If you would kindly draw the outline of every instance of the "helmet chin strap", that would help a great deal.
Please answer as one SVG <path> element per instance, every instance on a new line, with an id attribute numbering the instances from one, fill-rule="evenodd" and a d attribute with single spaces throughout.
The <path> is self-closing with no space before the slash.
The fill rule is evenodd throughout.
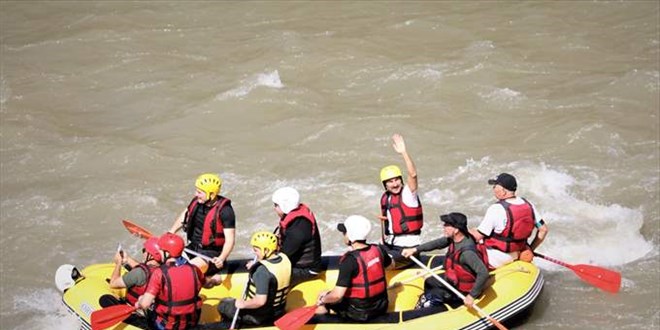
<path id="1" fill-rule="evenodd" d="M 265 248 L 262 250 L 264 257 L 264 259 L 268 259 L 269 258 L 273 255 L 274 251 L 270 251 L 269 249 Z"/>

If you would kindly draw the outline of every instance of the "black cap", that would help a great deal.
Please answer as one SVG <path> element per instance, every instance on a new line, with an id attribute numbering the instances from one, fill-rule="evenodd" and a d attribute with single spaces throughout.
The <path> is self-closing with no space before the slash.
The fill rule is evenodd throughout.
<path id="1" fill-rule="evenodd" d="M 502 173 L 493 179 L 488 179 L 488 184 L 493 185 L 499 185 L 506 189 L 510 191 L 516 191 L 517 187 L 517 182 L 514 176 L 511 175 L 507 173 Z"/>
<path id="2" fill-rule="evenodd" d="M 452 213 L 441 215 L 440 218 L 445 224 L 449 225 L 458 229 L 465 235 L 469 235 L 469 232 L 467 228 L 467 218 L 464 214 L 456 212 L 452 212 Z"/>
<path id="3" fill-rule="evenodd" d="M 347 230 L 344 224 L 343 223 L 339 223 L 337 226 L 337 230 L 342 233 L 344 234 L 348 231 Z"/>

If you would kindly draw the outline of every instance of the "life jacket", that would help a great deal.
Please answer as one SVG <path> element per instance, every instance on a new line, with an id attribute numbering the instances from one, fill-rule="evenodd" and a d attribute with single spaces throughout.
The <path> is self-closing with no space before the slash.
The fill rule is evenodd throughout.
<path id="1" fill-rule="evenodd" d="M 311 239 L 307 240 L 302 247 L 302 252 L 294 267 L 299 268 L 318 268 L 320 265 L 321 248 L 320 243 L 321 242 L 320 235 L 315 217 L 307 205 L 301 203 L 298 207 L 287 214 L 279 221 L 279 230 L 280 242 L 283 242 L 286 238 L 288 225 L 289 226 L 296 218 L 301 217 L 310 222 L 312 226 Z"/>
<path id="2" fill-rule="evenodd" d="M 386 289 L 385 267 L 383 263 L 384 257 L 379 248 L 375 245 L 370 245 L 370 248 L 348 252 L 341 257 L 340 262 L 349 254 L 353 255 L 357 262 L 358 266 L 358 274 L 352 280 L 351 287 L 347 288 L 344 297 L 362 299 L 374 297 L 384 293 Z"/>
<path id="3" fill-rule="evenodd" d="M 524 203 L 519 205 L 514 205 L 509 203 L 504 200 L 499 201 L 506 211 L 507 217 L 505 229 L 500 233 L 493 232 L 490 237 L 486 238 L 484 243 L 489 247 L 497 249 L 504 252 L 523 251 L 527 245 L 527 240 L 531 235 L 535 226 L 536 218 L 532 206 L 527 200 L 523 198 Z"/>
<path id="4" fill-rule="evenodd" d="M 201 247 L 211 247 L 220 248 L 225 244 L 224 228 L 220 216 L 222 209 L 226 206 L 230 205 L 231 201 L 223 196 L 218 196 L 218 199 L 208 211 L 204 219 L 202 234 Z M 194 230 L 194 220 L 195 210 L 199 205 L 197 198 L 193 198 L 189 205 L 183 222 L 188 238 L 192 238 Z"/>
<path id="5" fill-rule="evenodd" d="M 140 296 L 144 294 L 154 269 L 158 266 L 149 266 L 143 263 L 141 263 L 136 266 L 143 270 L 146 275 L 146 279 L 143 285 L 137 285 L 127 288 L 125 299 L 132 306 L 134 306 Z"/>
<path id="6" fill-rule="evenodd" d="M 386 191 L 382 196 L 380 203 L 382 216 L 386 217 L 389 209 L 392 223 L 392 233 L 389 229 L 389 220 L 385 220 L 385 229 L 387 235 L 416 234 L 420 234 L 423 226 L 423 211 L 419 196 L 417 196 L 418 203 L 418 207 L 413 208 L 409 207 L 403 203 L 401 194 L 392 194 Z"/>
<path id="7" fill-rule="evenodd" d="M 195 266 L 188 263 L 176 266 L 172 263 L 160 265 L 160 269 L 162 273 L 161 280 L 161 289 L 155 300 L 154 310 L 156 314 L 156 318 L 155 322 L 162 325 L 166 329 L 176 329 L 180 330 L 189 328 L 197 325 L 199 318 L 201 314 L 202 300 L 198 295 L 202 286 L 201 280 L 198 276 L 198 271 Z"/>
<path id="8" fill-rule="evenodd" d="M 286 297 L 289 291 L 291 275 L 291 263 L 288 257 L 283 253 L 279 253 L 281 260 L 276 263 L 271 260 L 263 260 L 259 261 L 268 271 L 271 274 L 269 290 L 266 303 L 255 312 L 263 317 L 269 318 L 273 316 L 279 316 L 284 314 L 286 303 Z M 258 267 L 252 267 L 250 273 L 247 294 L 247 298 L 253 298 L 256 294 L 256 286 L 251 276 Z"/>
<path id="9" fill-rule="evenodd" d="M 485 266 L 489 268 L 488 257 L 485 244 L 476 244 L 472 243 L 457 250 L 455 248 L 455 243 L 452 241 L 449 245 L 444 264 L 445 272 L 445 276 L 450 283 L 461 292 L 466 293 L 470 292 L 474 285 L 476 279 L 476 275 L 461 265 L 459 260 L 462 252 L 469 250 L 474 251 L 484 263 Z"/>
<path id="10" fill-rule="evenodd" d="M 298 208 L 293 210 L 287 214 L 280 220 L 279 227 L 280 235 L 284 236 L 286 234 L 286 230 L 288 226 L 295 218 L 299 217 L 303 217 L 312 223 L 312 236 L 313 236 L 317 227 L 316 222 L 315 216 L 311 211 L 306 205 L 301 203 Z"/>

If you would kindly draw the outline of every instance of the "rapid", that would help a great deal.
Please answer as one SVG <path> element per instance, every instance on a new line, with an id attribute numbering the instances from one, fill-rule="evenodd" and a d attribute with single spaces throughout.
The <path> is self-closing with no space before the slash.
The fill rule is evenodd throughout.
<path id="1" fill-rule="evenodd" d="M 373 220 L 372 242 L 379 239 L 378 202 L 382 189 L 377 173 L 384 165 L 404 163 L 391 146 L 391 134 L 401 133 L 419 172 L 419 190 L 426 217 L 423 242 L 442 236 L 440 214 L 455 211 L 466 213 L 471 227 L 478 225 L 493 197 L 486 180 L 503 171 L 518 177 L 519 194 L 536 204 L 551 230 L 539 252 L 570 263 L 590 263 L 622 272 L 623 284 L 619 294 L 607 294 L 579 280 L 571 271 L 540 259 L 533 261 L 543 269 L 547 284 L 531 316 L 520 329 L 660 329 L 660 196 L 660 4 L 656 1 L 596 2 L 167 2 L 41 2 L 1 1 L 0 6 L 0 285 L 0 329 L 77 329 L 78 321 L 65 310 L 53 279 L 60 264 L 87 265 L 111 261 L 118 242 L 135 254 L 141 245 L 120 223 L 127 218 L 157 233 L 166 231 L 192 197 L 195 177 L 204 172 L 217 172 L 224 181 L 222 194 L 232 199 L 237 216 L 237 242 L 232 257 L 249 258 L 248 239 L 253 232 L 277 226 L 270 195 L 281 186 L 294 186 L 318 217 L 325 255 L 345 252 L 335 226 L 351 214 L 361 214 Z"/>

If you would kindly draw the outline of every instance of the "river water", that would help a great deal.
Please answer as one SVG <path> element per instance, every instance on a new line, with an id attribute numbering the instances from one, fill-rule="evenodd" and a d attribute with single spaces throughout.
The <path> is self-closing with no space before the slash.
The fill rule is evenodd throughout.
<path id="1" fill-rule="evenodd" d="M 660 329 L 659 125 L 660 63 L 659 6 L 657 1 L 594 2 L 475 2 L 251 2 L 1 1 L 0 5 L 1 41 L 1 295 L 0 329 L 75 329 L 79 324 L 64 309 L 53 279 L 58 265 L 109 262 L 118 243 L 137 253 L 139 242 L 122 227 L 120 219 L 131 219 L 157 233 L 165 231 L 192 196 L 194 177 L 203 172 L 218 172 L 224 180 L 223 194 L 232 199 L 237 215 L 238 244 L 232 257 L 249 257 L 248 239 L 255 230 L 275 228 L 277 220 L 269 196 L 285 184 L 297 188 L 320 222 L 325 254 L 342 254 L 341 236 L 332 229 L 349 214 L 364 214 L 375 221 L 382 187 L 377 176 L 381 166 L 404 163 L 390 145 L 390 135 L 401 133 L 418 168 L 420 195 L 427 218 L 422 240 L 428 241 L 442 234 L 439 214 L 457 210 L 468 215 L 470 226 L 476 226 L 493 198 L 487 179 L 505 170 L 519 178 L 519 194 L 536 203 L 551 229 L 539 252 L 570 263 L 589 263 L 619 271 L 624 276 L 620 294 L 604 293 L 577 278 L 571 271 L 542 260 L 535 261 L 543 270 L 547 284 L 530 318 L 520 329 Z M 370 236 L 377 241 L 379 229 Z"/>

